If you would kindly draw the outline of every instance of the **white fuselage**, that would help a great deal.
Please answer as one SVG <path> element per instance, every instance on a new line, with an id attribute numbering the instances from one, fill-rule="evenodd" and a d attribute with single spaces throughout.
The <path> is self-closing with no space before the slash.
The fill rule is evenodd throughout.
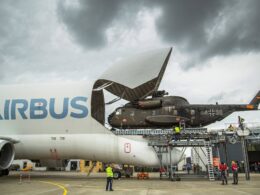
<path id="1" fill-rule="evenodd" d="M 159 166 L 159 161 L 157 156 L 152 147 L 148 146 L 147 141 L 141 137 L 132 136 L 124 137 L 115 135 L 94 119 L 91 115 L 91 99 L 92 85 L 85 83 L 67 83 L 63 84 L 46 84 L 24 85 L 10 85 L 0 86 L 0 137 L 11 138 L 19 141 L 15 146 L 15 159 L 71 159 L 75 158 L 82 159 L 96 160 L 104 162 L 111 162 L 149 166 Z M 179 150 L 173 150 L 173 163 L 178 160 Z"/>

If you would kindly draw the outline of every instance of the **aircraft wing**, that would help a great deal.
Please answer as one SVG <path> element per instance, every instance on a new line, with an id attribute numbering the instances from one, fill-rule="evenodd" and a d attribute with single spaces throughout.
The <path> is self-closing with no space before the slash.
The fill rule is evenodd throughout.
<path id="1" fill-rule="evenodd" d="M 94 91 L 105 89 L 113 94 L 122 98 L 129 101 L 133 101 L 138 99 L 142 99 L 150 95 L 157 90 L 160 84 L 162 78 L 164 74 L 167 64 L 171 54 L 172 48 L 166 48 L 168 49 L 163 49 L 147 52 L 137 56 L 122 60 L 112 66 L 98 79 L 94 85 L 93 90 Z"/>

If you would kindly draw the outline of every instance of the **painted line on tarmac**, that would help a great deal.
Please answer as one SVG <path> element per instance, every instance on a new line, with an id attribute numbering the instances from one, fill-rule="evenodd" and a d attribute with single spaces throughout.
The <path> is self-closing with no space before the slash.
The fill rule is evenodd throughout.
<path id="1" fill-rule="evenodd" d="M 59 188 L 63 189 L 63 195 L 67 195 L 68 190 L 63 186 L 61 184 L 52 182 L 43 181 L 39 181 L 39 182 L 52 185 L 59 187 Z"/>

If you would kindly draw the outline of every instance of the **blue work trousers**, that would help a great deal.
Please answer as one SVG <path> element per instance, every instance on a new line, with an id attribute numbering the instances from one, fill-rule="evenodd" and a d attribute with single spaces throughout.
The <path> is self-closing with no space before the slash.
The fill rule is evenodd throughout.
<path id="1" fill-rule="evenodd" d="M 106 188 L 107 192 L 109 189 L 110 191 L 114 188 L 112 188 L 113 178 L 111 177 L 107 177 L 107 181 Z"/>

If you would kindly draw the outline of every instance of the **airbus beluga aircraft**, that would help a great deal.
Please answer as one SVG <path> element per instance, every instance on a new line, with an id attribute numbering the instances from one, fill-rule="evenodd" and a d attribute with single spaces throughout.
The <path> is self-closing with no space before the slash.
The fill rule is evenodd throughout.
<path id="1" fill-rule="evenodd" d="M 14 85 L 5 85 L 0 86 L 0 175 L 8 175 L 8 169 L 14 159 L 29 159 L 33 160 L 50 159 L 83 159 L 147 166 L 159 166 L 159 160 L 156 153 L 152 147 L 148 146 L 147 140 L 139 136 L 119 136 L 114 134 L 104 126 L 105 122 L 105 107 L 103 90 L 106 90 L 119 97 L 131 102 L 137 99 L 141 99 L 146 97 L 157 91 L 169 59 L 171 52 L 171 48 L 148 52 L 130 59 L 123 60 L 110 68 L 98 79 L 92 83 L 48 84 Z M 179 160 L 180 152 L 178 149 L 172 150 L 173 163 Z"/>

